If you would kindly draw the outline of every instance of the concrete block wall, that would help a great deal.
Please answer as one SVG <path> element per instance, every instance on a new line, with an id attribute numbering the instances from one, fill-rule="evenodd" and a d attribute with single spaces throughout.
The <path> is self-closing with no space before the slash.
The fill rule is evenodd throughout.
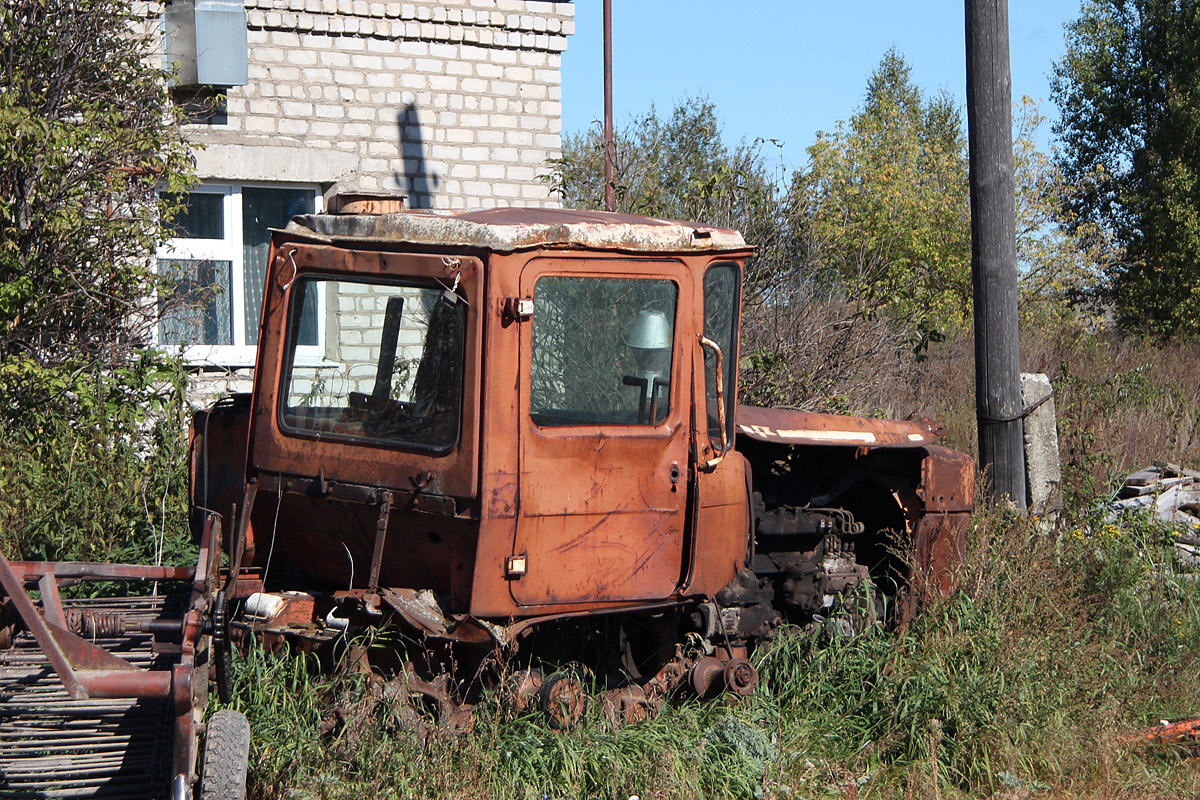
<path id="1" fill-rule="evenodd" d="M 393 375 L 392 399 L 409 401 L 417 365 L 421 357 L 430 317 L 424 303 L 430 293 L 415 289 L 351 282 L 331 281 L 326 283 L 326 301 L 325 370 L 337 385 L 329 387 L 325 401 L 329 406 L 342 402 L 351 391 L 370 394 L 374 389 L 377 367 L 381 357 L 382 336 L 388 299 L 398 296 L 403 298 L 402 319 L 396 341 L 396 365 L 403 365 L 400 375 Z"/>
<path id="2" fill-rule="evenodd" d="M 573 3 L 538 0 L 446 0 L 442 2 L 379 2 L 375 0 L 247 0 L 249 84 L 228 89 L 225 122 L 189 125 L 187 136 L 206 147 L 196 153 L 200 177 L 213 180 L 318 182 L 328 192 L 401 192 L 413 208 L 463 209 L 503 205 L 558 206 L 540 177 L 561 149 L 560 61 L 573 27 Z"/>

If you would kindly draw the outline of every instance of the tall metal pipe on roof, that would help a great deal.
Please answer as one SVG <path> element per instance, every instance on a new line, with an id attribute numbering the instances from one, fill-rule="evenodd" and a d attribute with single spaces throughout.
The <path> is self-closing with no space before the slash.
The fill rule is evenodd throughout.
<path id="1" fill-rule="evenodd" d="M 611 0 L 603 0 L 604 72 L 604 154 L 605 176 L 605 210 L 611 212 L 615 210 L 614 159 L 614 151 L 612 109 L 612 89 Z"/>

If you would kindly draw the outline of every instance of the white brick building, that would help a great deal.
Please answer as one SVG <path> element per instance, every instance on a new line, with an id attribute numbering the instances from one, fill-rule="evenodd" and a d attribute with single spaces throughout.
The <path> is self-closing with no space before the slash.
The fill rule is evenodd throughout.
<path id="1" fill-rule="evenodd" d="M 269 227 L 281 227 L 293 214 L 323 210 L 336 194 L 397 193 L 412 208 L 455 209 L 510 205 L 557 206 L 542 176 L 561 146 L 560 61 L 573 27 L 573 3 L 542 0 L 461 0 L 398 2 L 371 0 L 241 0 L 206 0 L 174 0 L 163 7 L 165 49 L 181 74 L 180 96 L 205 93 L 204 59 L 222 76 L 240 56 L 242 76 L 210 87 L 227 98 L 223 110 L 197 116 L 185 136 L 199 146 L 196 157 L 200 185 L 189 194 L 189 212 L 177 221 L 181 236 L 159 252 L 160 266 L 203 299 L 195 310 L 163 321 L 158 331 L 161 345 L 183 346 L 190 362 L 230 371 L 253 364 Z M 203 29 L 216 16 L 218 36 L 204 41 Z"/>

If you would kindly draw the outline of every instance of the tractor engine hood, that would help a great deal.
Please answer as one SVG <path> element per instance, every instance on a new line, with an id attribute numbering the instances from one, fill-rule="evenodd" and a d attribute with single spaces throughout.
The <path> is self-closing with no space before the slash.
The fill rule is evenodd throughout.
<path id="1" fill-rule="evenodd" d="M 759 441 L 776 444 L 905 448 L 923 447 L 934 443 L 944 434 L 944 427 L 926 418 L 907 420 L 874 419 L 785 409 L 770 409 L 740 405 L 737 409 L 737 433 Z"/>

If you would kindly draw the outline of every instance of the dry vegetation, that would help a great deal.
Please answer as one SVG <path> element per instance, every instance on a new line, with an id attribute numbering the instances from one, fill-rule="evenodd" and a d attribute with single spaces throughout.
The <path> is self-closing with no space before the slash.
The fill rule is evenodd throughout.
<path id="1" fill-rule="evenodd" d="M 565 733 L 550 730 L 535 715 L 520 715 L 488 701 L 477 708 L 475 729 L 465 735 L 436 731 L 424 741 L 396 706 L 360 702 L 370 694 L 365 676 L 348 674 L 312 681 L 302 660 L 251 653 L 239 673 L 242 683 L 236 702 L 254 723 L 253 795 L 262 798 L 430 797 L 537 798 L 864 798 L 1195 797 L 1200 789 L 1200 773 L 1181 753 L 1140 746 L 1130 734 L 1165 717 L 1184 716 L 1199 708 L 1200 598 L 1194 584 L 1173 570 L 1159 530 L 1140 524 L 1119 531 L 1099 525 L 1060 540 L 1040 535 L 1030 523 L 994 514 L 978 516 L 960 592 L 900 632 L 873 631 L 852 640 L 792 631 L 758 656 L 767 683 L 742 703 L 682 703 L 637 726 L 618 727 L 592 712 L 580 728 Z M 334 704 L 372 709 L 357 721 L 355 737 L 319 735 L 320 722 Z"/>
<path id="2" fill-rule="evenodd" d="M 1027 313 L 1022 324 L 1022 371 L 1047 373 L 1054 388 L 1064 479 L 1064 499 L 1071 515 L 1104 498 L 1126 473 L 1160 459 L 1200 467 L 1200 342 L 1124 337 L 1109 329 L 1091 330 L 1060 310 L 1054 313 Z M 969 330 L 955 329 L 945 339 L 916 355 L 885 317 L 825 303 L 799 303 L 781 311 L 768 306 L 747 309 L 744 328 L 742 402 L 892 418 L 926 416 L 946 426 L 943 444 L 976 455 L 973 339 Z"/>
<path id="3" fill-rule="evenodd" d="M 1120 476 L 1157 458 L 1198 465 L 1200 443 L 1197 425 L 1200 346 L 1121 340 L 1060 323 L 1025 326 L 1024 368 L 1048 372 L 1054 381 L 1064 462 L 1066 507 L 1057 530 L 998 512 L 977 512 L 959 592 L 901 631 L 875 631 L 851 640 L 793 630 L 757 655 L 766 685 L 742 703 L 684 703 L 636 726 L 614 726 L 595 710 L 579 729 L 563 733 L 489 700 L 479 706 L 473 731 L 458 735 L 436 730 L 424 741 L 399 707 L 370 701 L 370 681 L 350 672 L 314 679 L 303 660 L 251 652 L 239 672 L 237 704 L 253 723 L 252 795 L 259 798 L 448 797 L 509 798 L 918 798 L 1191 798 L 1200 794 L 1200 771 L 1183 753 L 1140 745 L 1130 735 L 1163 719 L 1200 714 L 1200 585 L 1174 558 L 1170 535 L 1146 519 L 1114 524 L 1096 510 Z M 948 445 L 974 450 L 972 343 L 961 334 L 931 347 L 919 360 L 842 337 L 840 353 L 865 354 L 844 375 L 873 374 L 872 381 L 834 381 L 833 405 L 861 412 L 928 415 L 946 422 Z M 320 735 L 320 723 L 335 705 L 365 709 L 351 735 Z M 865 324 L 851 329 L 879 336 L 879 328 Z"/>

